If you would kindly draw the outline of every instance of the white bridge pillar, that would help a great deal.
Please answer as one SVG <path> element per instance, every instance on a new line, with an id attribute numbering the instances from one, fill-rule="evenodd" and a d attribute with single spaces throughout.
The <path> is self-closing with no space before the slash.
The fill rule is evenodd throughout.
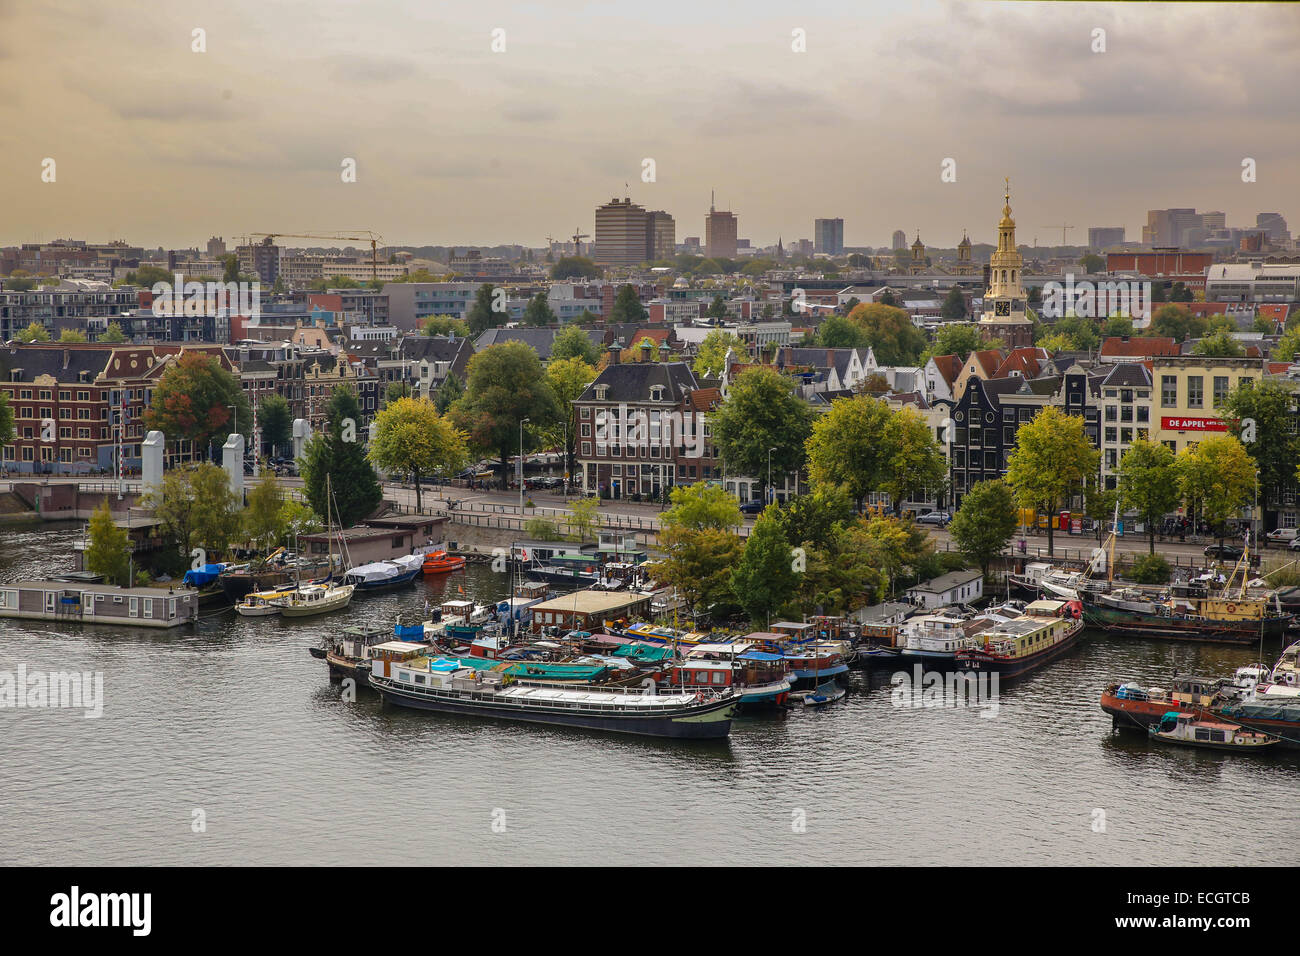
<path id="1" fill-rule="evenodd" d="M 306 442 L 311 436 L 310 421 L 303 419 L 295 419 L 292 424 L 293 457 L 295 461 L 302 458 Z"/>
<path id="2" fill-rule="evenodd" d="M 141 494 L 146 495 L 154 491 L 160 491 L 163 479 L 165 436 L 163 432 L 155 430 L 148 432 L 142 447 L 141 478 Z"/>
<path id="3" fill-rule="evenodd" d="M 233 433 L 228 436 L 223 448 L 223 467 L 227 471 L 231 491 L 235 494 L 241 507 L 244 501 L 244 455 L 245 439 L 241 434 Z"/>

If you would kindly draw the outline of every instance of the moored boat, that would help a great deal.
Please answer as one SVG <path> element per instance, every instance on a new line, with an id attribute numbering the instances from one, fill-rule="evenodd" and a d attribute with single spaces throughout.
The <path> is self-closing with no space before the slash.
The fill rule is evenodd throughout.
<path id="1" fill-rule="evenodd" d="M 646 694 L 635 688 L 609 688 L 575 687 L 517 680 L 493 670 L 480 670 L 440 658 L 418 657 L 398 662 L 386 662 L 384 669 L 372 669 L 371 684 L 387 703 L 422 710 L 676 739 L 716 739 L 728 736 L 739 698 L 732 692 Z"/>
<path id="2" fill-rule="evenodd" d="M 422 560 L 422 570 L 424 574 L 429 575 L 441 574 L 461 570 L 466 566 L 466 559 L 462 556 L 449 554 L 446 550 L 436 550 L 425 554 Z"/>
<path id="3" fill-rule="evenodd" d="M 1281 742 L 1273 735 L 1254 731 L 1235 724 L 1202 717 L 1177 711 L 1169 711 L 1162 716 L 1160 722 L 1149 727 L 1147 732 L 1153 741 L 1184 746 L 1244 753 L 1260 752 Z"/>
<path id="4" fill-rule="evenodd" d="M 1173 679 L 1168 687 L 1150 686 L 1145 687 L 1133 682 L 1111 684 L 1102 691 L 1100 701 L 1101 710 L 1111 715 L 1116 728 L 1135 726 L 1145 728 L 1159 722 L 1166 712 L 1175 711 L 1207 717 L 1225 680 L 1188 676 Z"/>
<path id="5" fill-rule="evenodd" d="M 421 574 L 424 555 L 413 554 L 398 557 L 388 561 L 375 562 L 350 568 L 343 576 L 343 583 L 354 586 L 357 593 L 364 594 L 392 590 L 411 583 Z"/>
<path id="6" fill-rule="evenodd" d="M 301 618 L 334 612 L 347 608 L 354 593 L 354 585 L 323 583 L 305 585 L 293 589 L 285 595 L 269 602 L 286 618 Z"/>
<path id="7" fill-rule="evenodd" d="M 288 596 L 294 589 L 289 587 L 272 590 L 253 592 L 246 595 L 235 607 L 236 612 L 242 616 L 249 617 L 261 617 L 277 615 L 281 613 L 281 608 L 271 602 Z"/>
<path id="8" fill-rule="evenodd" d="M 967 643 L 955 656 L 956 667 L 998 674 L 1000 678 L 1007 679 L 1024 675 L 1063 655 L 1076 643 L 1084 628 L 1078 602 L 1039 600 L 1028 605 L 1023 616 L 998 624 L 967 639 Z"/>

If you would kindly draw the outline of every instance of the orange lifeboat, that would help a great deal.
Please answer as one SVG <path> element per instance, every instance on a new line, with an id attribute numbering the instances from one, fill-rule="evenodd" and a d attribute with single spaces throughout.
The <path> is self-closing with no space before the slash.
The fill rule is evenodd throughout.
<path id="1" fill-rule="evenodd" d="M 423 573 L 427 575 L 451 572 L 463 569 L 466 563 L 465 558 L 460 556 L 449 555 L 444 549 L 426 553 L 423 564 Z"/>

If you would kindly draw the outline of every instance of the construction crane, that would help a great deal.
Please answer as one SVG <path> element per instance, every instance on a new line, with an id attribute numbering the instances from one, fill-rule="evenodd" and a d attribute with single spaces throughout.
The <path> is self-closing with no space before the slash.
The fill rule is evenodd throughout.
<path id="1" fill-rule="evenodd" d="M 1067 245 L 1067 239 L 1066 234 L 1068 230 L 1075 228 L 1074 226 L 1066 223 L 1061 224 L 1062 232 L 1062 246 Z M 1057 228 L 1054 226 L 1050 227 L 1042 227 L 1045 228 Z"/>
<path id="2" fill-rule="evenodd" d="M 252 238 L 260 238 L 263 245 L 273 245 L 276 238 L 296 238 L 317 239 L 333 241 L 348 241 L 369 243 L 371 250 L 371 260 L 372 282 L 377 282 L 377 247 L 383 243 L 383 237 L 368 230 L 364 230 L 365 235 L 359 236 L 346 235 L 342 233 L 320 234 L 258 233 L 251 233 L 246 237 L 250 246 Z"/>
<path id="3" fill-rule="evenodd" d="M 589 234 L 580 234 L 580 227 L 576 227 L 574 235 L 572 237 L 575 247 L 575 256 L 581 256 L 581 240 L 590 237 Z"/>

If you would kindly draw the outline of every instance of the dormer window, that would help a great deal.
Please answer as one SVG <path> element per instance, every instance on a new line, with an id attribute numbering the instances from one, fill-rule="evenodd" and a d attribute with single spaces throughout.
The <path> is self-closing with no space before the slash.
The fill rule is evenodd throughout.
<path id="1" fill-rule="evenodd" d="M 650 401 L 664 401 L 664 386 L 660 385 L 655 385 L 650 387 Z"/>
<path id="2" fill-rule="evenodd" d="M 607 399 L 608 385 L 602 384 L 595 386 L 594 390 L 596 399 L 603 401 Z"/>

